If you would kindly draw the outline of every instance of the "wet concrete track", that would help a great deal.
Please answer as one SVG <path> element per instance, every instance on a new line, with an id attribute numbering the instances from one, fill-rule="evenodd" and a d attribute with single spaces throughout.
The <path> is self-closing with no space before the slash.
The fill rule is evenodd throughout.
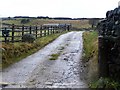
<path id="1" fill-rule="evenodd" d="M 82 32 L 78 32 L 74 31 L 62 35 L 59 37 L 54 41 L 46 46 L 42 49 L 35 53 L 36 54 L 31 55 L 17 63 L 2 71 L 2 81 L 10 84 L 5 87 L 16 88 L 57 88 L 86 88 L 87 86 L 84 82 L 83 74 L 84 76 L 85 72 L 84 74 L 84 68 L 81 62 L 81 58 L 83 45 L 82 36 Z M 59 56 L 57 60 L 48 60 L 50 59 L 52 54 L 59 54 Z"/>

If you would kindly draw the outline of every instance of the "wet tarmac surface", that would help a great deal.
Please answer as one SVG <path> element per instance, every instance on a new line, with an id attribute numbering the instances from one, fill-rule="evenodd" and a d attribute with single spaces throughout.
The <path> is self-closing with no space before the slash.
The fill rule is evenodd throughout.
<path id="1" fill-rule="evenodd" d="M 81 61 L 82 51 L 83 45 L 82 36 L 82 32 L 78 31 L 80 32 L 73 31 L 75 32 L 70 32 L 62 35 L 59 37 L 54 41 L 46 46 L 42 49 L 35 53 L 36 54 L 31 55 L 17 63 L 2 71 L 2 82 L 6 82 L 9 84 L 5 87 L 8 88 L 87 88 L 87 84 L 84 81 L 83 75 L 85 74 L 84 72 L 84 68 Z M 50 60 L 52 54 L 58 54 L 59 52 L 59 56 L 57 60 Z"/>

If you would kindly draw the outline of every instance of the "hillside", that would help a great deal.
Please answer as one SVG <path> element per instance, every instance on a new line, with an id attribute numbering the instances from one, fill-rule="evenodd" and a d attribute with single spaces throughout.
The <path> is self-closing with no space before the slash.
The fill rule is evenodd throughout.
<path id="1" fill-rule="evenodd" d="M 72 27 L 77 28 L 89 28 L 90 27 L 89 22 L 88 20 L 60 20 L 46 19 L 30 19 L 30 22 L 29 22 L 23 25 L 41 25 L 51 23 L 61 23 L 59 24 L 66 23 L 71 23 L 72 25 Z M 15 20 L 3 20 L 2 23 L 13 24 L 21 25 L 21 20 L 23 19 L 17 19 Z"/>

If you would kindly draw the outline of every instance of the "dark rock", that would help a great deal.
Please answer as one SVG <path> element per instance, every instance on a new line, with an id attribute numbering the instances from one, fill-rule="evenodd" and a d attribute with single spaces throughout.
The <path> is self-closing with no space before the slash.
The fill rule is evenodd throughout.
<path id="1" fill-rule="evenodd" d="M 65 57 L 64 60 L 67 61 L 68 61 L 68 58 Z"/>

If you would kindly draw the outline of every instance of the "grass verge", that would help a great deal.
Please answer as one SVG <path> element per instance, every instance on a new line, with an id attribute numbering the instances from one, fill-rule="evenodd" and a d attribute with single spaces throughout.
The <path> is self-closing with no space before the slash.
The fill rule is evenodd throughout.
<path id="1" fill-rule="evenodd" d="M 94 32 L 85 32 L 83 33 L 83 37 L 84 43 L 83 41 L 84 49 L 84 55 L 85 53 L 84 58 L 85 61 L 89 61 L 90 59 L 91 58 L 98 55 L 98 38 L 97 40 L 98 35 L 97 32 L 93 31 Z M 96 56 L 96 58 L 97 58 L 97 57 Z"/>
<path id="2" fill-rule="evenodd" d="M 86 69 L 87 71 L 87 75 L 86 75 L 88 80 L 87 81 L 89 85 L 90 88 L 113 88 L 113 90 L 119 90 L 120 86 L 120 83 L 115 81 L 115 80 L 112 79 L 108 77 L 109 78 L 102 78 L 104 77 L 98 78 L 98 37 L 97 39 L 98 35 L 97 32 L 93 31 L 94 32 L 84 32 L 83 34 L 83 38 L 84 42 L 83 40 L 84 53 L 83 58 L 83 62 L 89 66 L 85 67 L 88 69 Z"/>
<path id="3" fill-rule="evenodd" d="M 45 37 L 39 38 L 33 43 L 26 43 L 22 42 L 16 43 L 2 43 L 2 48 L 4 48 L 4 50 L 2 52 L 2 68 L 5 68 L 9 66 L 14 63 L 15 63 L 28 56 L 34 53 L 40 49 L 54 40 L 59 36 L 64 33 L 59 33 L 61 34 L 56 34 L 47 36 Z"/>
<path id="4" fill-rule="evenodd" d="M 89 83 L 93 81 L 98 79 L 98 35 L 96 31 L 91 31 L 93 32 L 84 32 L 83 35 L 83 51 L 84 49 L 83 54 L 83 60 L 84 64 L 88 65 L 87 66 L 86 69 L 87 73 L 86 78 L 87 76 L 87 82 Z"/>

